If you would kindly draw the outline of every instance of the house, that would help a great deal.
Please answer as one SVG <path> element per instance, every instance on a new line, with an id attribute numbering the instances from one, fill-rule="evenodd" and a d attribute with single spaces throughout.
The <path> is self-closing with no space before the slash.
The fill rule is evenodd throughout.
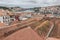
<path id="1" fill-rule="evenodd" d="M 30 12 L 15 12 L 16 16 L 15 15 L 16 19 L 21 20 L 25 20 L 32 17 L 32 13 Z"/>
<path id="2" fill-rule="evenodd" d="M 9 16 L 13 15 L 6 10 L 0 9 L 0 21 L 1 23 L 5 23 L 6 25 L 10 24 L 11 20 L 11 17 Z"/>
<path id="3" fill-rule="evenodd" d="M 7 15 L 10 16 L 10 21 L 12 21 L 10 22 L 15 21 L 15 16 L 13 12 L 6 10 Z"/>
<path id="4" fill-rule="evenodd" d="M 5 19 L 3 19 L 7 17 L 6 12 L 2 9 L 0 9 L 0 22 L 3 23 L 4 23 Z"/>

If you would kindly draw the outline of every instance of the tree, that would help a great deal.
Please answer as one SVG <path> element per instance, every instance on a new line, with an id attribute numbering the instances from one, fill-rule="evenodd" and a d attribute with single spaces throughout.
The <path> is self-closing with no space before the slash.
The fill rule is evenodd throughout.
<path id="1" fill-rule="evenodd" d="M 39 8 L 34 8 L 34 11 L 38 13 L 39 12 Z"/>

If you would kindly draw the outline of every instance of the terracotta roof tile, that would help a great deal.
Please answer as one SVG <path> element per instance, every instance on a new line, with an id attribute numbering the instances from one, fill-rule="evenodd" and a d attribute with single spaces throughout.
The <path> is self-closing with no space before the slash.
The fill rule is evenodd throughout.
<path id="1" fill-rule="evenodd" d="M 6 24 L 0 22 L 0 27 L 6 26 Z"/>
<path id="2" fill-rule="evenodd" d="M 4 14 L 4 12 L 2 11 L 0 11 L 0 16 L 3 16 Z"/>
<path id="3" fill-rule="evenodd" d="M 7 40 L 43 40 L 40 36 L 29 27 L 27 28 L 25 28 L 18 31 L 14 33 L 6 38 L 4 39 Z"/>

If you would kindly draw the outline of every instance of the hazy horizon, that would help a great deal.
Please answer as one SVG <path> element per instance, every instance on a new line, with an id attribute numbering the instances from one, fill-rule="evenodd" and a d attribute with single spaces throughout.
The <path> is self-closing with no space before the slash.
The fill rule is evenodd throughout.
<path id="1" fill-rule="evenodd" d="M 60 0 L 0 0 L 0 6 L 19 6 L 24 8 L 37 7 L 41 7 L 54 5 L 60 5 Z"/>

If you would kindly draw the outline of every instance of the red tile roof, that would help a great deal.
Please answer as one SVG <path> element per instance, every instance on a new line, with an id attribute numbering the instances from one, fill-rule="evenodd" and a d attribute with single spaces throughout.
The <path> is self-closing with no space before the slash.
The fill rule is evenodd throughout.
<path id="1" fill-rule="evenodd" d="M 5 40 L 43 40 L 40 36 L 29 27 L 27 28 L 25 28 L 20 30 L 16 32 L 4 39 Z"/>
<path id="2" fill-rule="evenodd" d="M 5 12 L 3 11 L 5 10 L 0 10 L 0 16 L 3 16 Z"/>
<path id="3" fill-rule="evenodd" d="M 0 27 L 2 27 L 6 26 L 6 24 L 0 22 Z"/>

